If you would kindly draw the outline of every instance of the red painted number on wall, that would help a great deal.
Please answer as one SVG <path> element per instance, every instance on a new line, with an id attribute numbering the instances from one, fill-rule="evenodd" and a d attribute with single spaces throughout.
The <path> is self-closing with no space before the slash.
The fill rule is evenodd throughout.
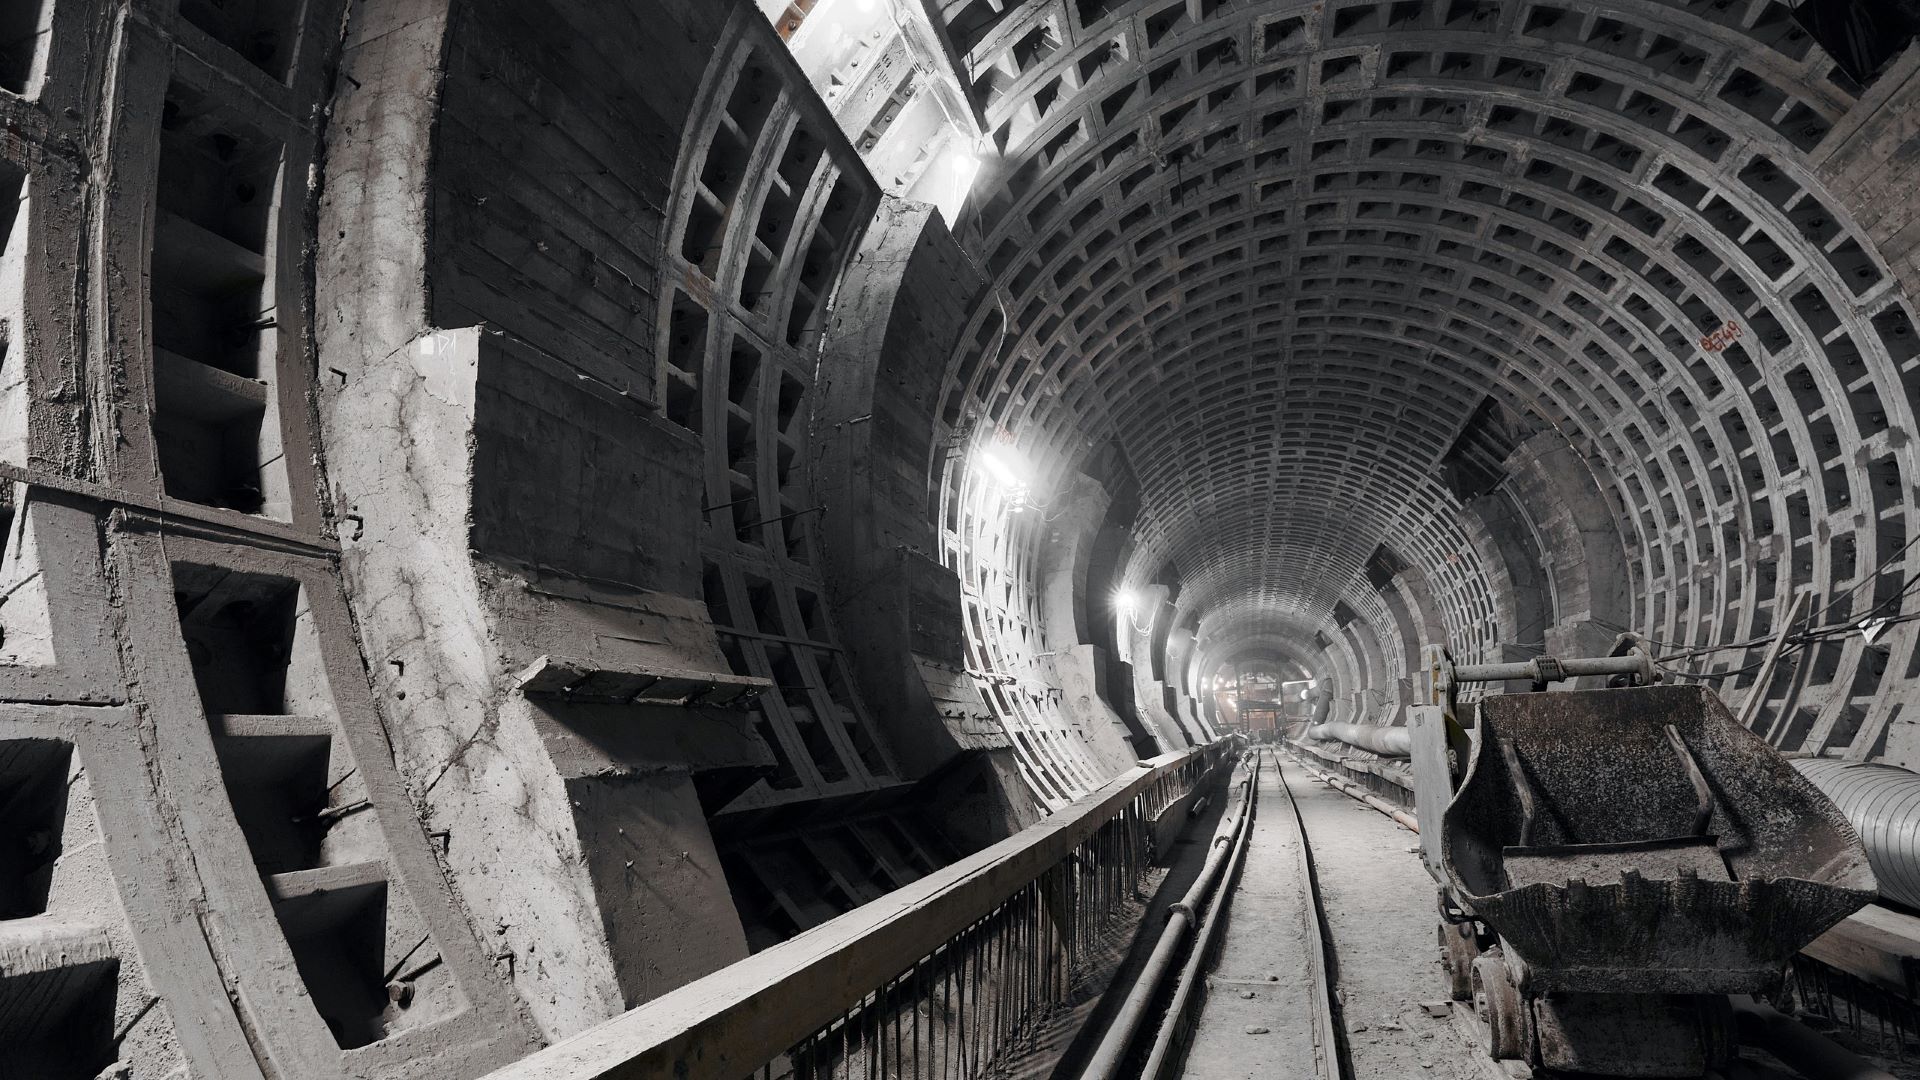
<path id="1" fill-rule="evenodd" d="M 1744 331 L 1740 324 L 1729 321 L 1716 330 L 1702 337 L 1698 343 L 1702 350 L 1711 353 L 1719 353 L 1743 336 Z"/>

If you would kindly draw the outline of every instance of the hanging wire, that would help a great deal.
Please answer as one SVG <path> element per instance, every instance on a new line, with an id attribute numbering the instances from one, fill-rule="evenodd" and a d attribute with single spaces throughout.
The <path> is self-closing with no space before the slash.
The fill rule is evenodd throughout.
<path id="1" fill-rule="evenodd" d="M 1865 622 L 1874 620 L 1875 611 L 1886 603 L 1897 599 L 1920 581 L 1918 576 L 1899 592 L 1858 620 L 1809 629 L 1788 638 L 1779 655 L 1781 660 L 1814 645 L 1866 632 Z M 1675 656 L 1657 657 L 1654 662 L 1661 670 L 1680 677 L 1698 679 L 1718 679 L 1734 677 L 1758 670 L 1766 664 L 1764 660 L 1744 667 L 1718 672 L 1688 672 L 1671 667 L 1668 662 L 1740 648 L 1749 648 L 1772 639 L 1766 638 L 1744 643 L 1699 649 Z M 1920 620 L 1920 611 L 1887 617 L 1877 624 L 1882 627 Z"/>
<path id="2" fill-rule="evenodd" d="M 1920 542 L 1920 534 L 1917 534 L 1894 554 L 1881 561 L 1870 574 L 1865 575 L 1851 587 L 1834 599 L 1819 613 L 1820 617 L 1824 617 L 1843 601 L 1850 598 L 1868 584 L 1875 581 L 1886 568 L 1902 558 L 1907 552 Z M 1912 579 L 1910 579 L 1907 587 L 1911 587 Z"/>
<path id="3" fill-rule="evenodd" d="M 1781 659 L 1804 648 L 1806 644 L 1862 632 L 1865 624 L 1920 584 L 1920 575 L 1909 576 L 1894 594 L 1876 604 L 1863 614 L 1845 622 L 1816 628 L 1811 626 L 1815 619 L 1825 617 L 1841 604 L 1878 579 L 1885 570 L 1898 562 L 1920 543 L 1920 535 L 1916 535 L 1894 553 L 1878 563 L 1873 570 L 1806 619 L 1809 629 L 1788 637 L 1788 647 L 1781 651 Z M 1638 632 L 1629 627 L 1596 617 L 1592 622 L 1620 633 L 1632 633 L 1641 640 L 1662 649 L 1677 649 L 1681 652 L 1655 658 L 1662 671 L 1689 678 L 1726 678 L 1756 670 L 1759 664 L 1724 672 L 1697 673 L 1681 671 L 1668 666 L 1672 662 L 1728 651 L 1739 651 L 1763 646 L 1773 641 L 1773 634 L 1740 641 L 1701 646 L 1664 641 Z M 1888 618 L 1886 625 L 1909 620 L 1903 618 Z M 1527 644 L 1514 646 L 1521 648 L 1545 647 Z"/>

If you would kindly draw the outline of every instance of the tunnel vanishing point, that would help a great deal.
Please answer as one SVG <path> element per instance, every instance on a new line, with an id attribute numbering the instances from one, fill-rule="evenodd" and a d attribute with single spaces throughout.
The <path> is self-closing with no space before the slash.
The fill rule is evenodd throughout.
<path id="1" fill-rule="evenodd" d="M 65 1080 L 478 1078 L 672 1000 L 681 1023 L 712 1022 L 687 988 L 747 985 L 813 941 L 863 996 L 1007 904 L 1061 902 L 1015 850 L 1092 866 L 1197 801 L 1243 740 L 1299 738 L 1299 719 L 1391 729 L 1424 694 L 1423 649 L 1467 665 L 1603 655 L 1637 634 L 1668 684 L 1709 687 L 1783 755 L 1920 767 L 1920 333 L 1920 4 L 1885 0 L 0 0 L 0 1075 Z M 948 929 L 888 932 L 991 880 L 1007 887 Z M 756 1023 L 825 990 L 783 974 L 786 1006 L 758 991 Z"/>

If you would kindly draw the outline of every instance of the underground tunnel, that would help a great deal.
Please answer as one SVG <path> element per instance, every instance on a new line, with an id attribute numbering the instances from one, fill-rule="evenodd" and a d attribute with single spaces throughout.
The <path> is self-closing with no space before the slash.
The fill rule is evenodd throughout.
<path id="1" fill-rule="evenodd" d="M 1920 1078 L 1920 333 L 1920 2 L 1877 0 L 0 0 L 0 1080 L 612 1080 L 635 1077 L 1708 1077 L 1729 1080 Z"/>

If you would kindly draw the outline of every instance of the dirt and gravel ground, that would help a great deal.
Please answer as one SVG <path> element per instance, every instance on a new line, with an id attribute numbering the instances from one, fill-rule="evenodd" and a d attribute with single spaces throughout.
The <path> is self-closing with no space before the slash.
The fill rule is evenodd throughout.
<path id="1" fill-rule="evenodd" d="M 1419 861 L 1416 834 L 1312 777 L 1284 755 L 1277 776 L 1269 764 L 1245 872 L 1231 899 L 1224 940 L 1184 1075 L 1190 1078 L 1310 1078 L 1315 1076 L 1306 993 L 1304 891 L 1297 884 L 1299 851 L 1277 780 L 1283 776 L 1298 808 L 1320 898 L 1344 1076 L 1356 1080 L 1501 1080 L 1526 1070 L 1489 1061 L 1478 1045 L 1481 1030 L 1468 1011 L 1453 1014 L 1435 940 L 1435 887 Z M 1796 1075 L 1759 1050 L 1743 1048 L 1743 1061 L 1730 1066 L 1731 1077 L 1782 1080 Z M 1911 1061 L 1875 1061 L 1898 1077 L 1920 1076 Z M 1842 1029 L 1831 1036 L 1866 1055 L 1876 1047 Z"/>
<path id="2" fill-rule="evenodd" d="M 1278 774 L 1269 769 L 1246 869 L 1227 918 L 1226 940 L 1185 1071 L 1188 1077 L 1307 1077 L 1314 1076 L 1311 1040 L 1305 1037 L 1304 890 L 1291 880 L 1298 855 L 1280 778 L 1293 794 L 1311 853 L 1325 920 L 1336 1026 L 1353 1080 L 1479 1080 L 1498 1075 L 1451 1017 L 1434 937 L 1435 892 L 1414 851 L 1417 836 L 1354 800 L 1315 781 L 1295 763 L 1282 757 Z"/>

